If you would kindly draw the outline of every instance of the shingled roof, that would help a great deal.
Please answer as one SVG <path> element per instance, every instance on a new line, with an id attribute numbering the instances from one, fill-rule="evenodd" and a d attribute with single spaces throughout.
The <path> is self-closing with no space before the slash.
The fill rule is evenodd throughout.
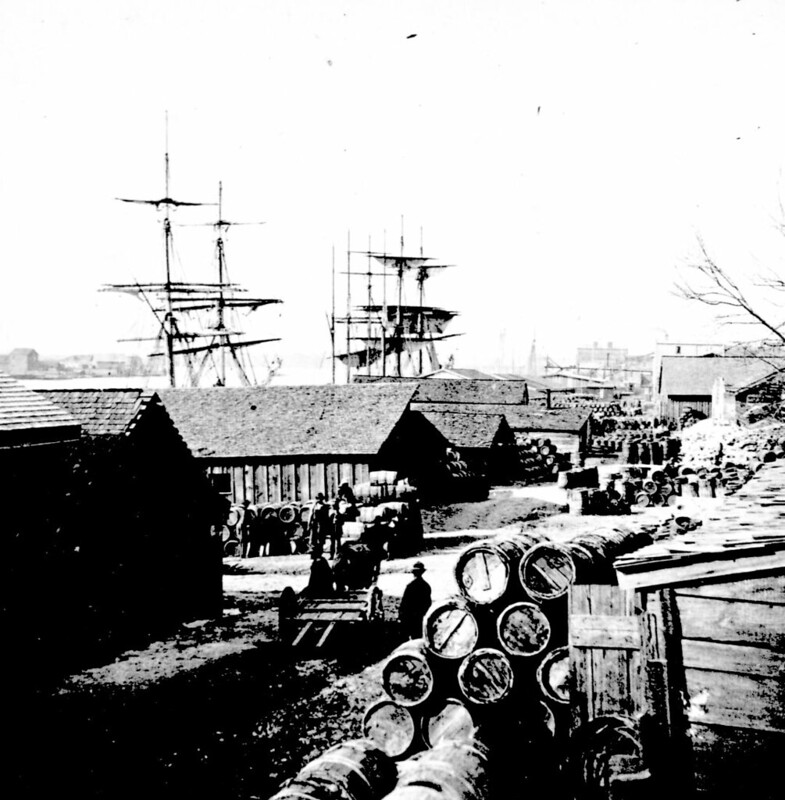
<path id="1" fill-rule="evenodd" d="M 785 359 L 773 357 L 760 358 L 756 357 L 693 356 L 663 356 L 661 362 L 660 385 L 660 393 L 667 396 L 710 396 L 716 379 L 721 376 L 729 388 L 737 390 L 757 383 L 778 370 L 785 369 Z"/>
<path id="2" fill-rule="evenodd" d="M 235 458 L 323 455 L 372 455 L 378 453 L 407 408 L 416 389 L 416 384 L 373 384 L 302 386 L 275 386 L 247 388 L 170 389 L 160 391 L 164 405 L 193 453 L 200 457 Z"/>
<path id="3" fill-rule="evenodd" d="M 82 425 L 85 433 L 91 436 L 115 436 L 129 433 L 146 406 L 157 401 L 155 391 L 140 389 L 67 389 L 65 390 L 42 390 L 38 393 L 68 410 Z"/>
<path id="4" fill-rule="evenodd" d="M 424 417 L 453 445 L 460 448 L 481 448 L 490 447 L 494 442 L 501 428 L 509 428 L 503 415 L 499 414 L 495 415 L 478 413 L 457 413 L 441 411 L 422 411 Z"/>
<path id="5" fill-rule="evenodd" d="M 538 406 L 524 405 L 519 406 L 487 403 L 470 404 L 452 403 L 422 403 L 412 402 L 412 409 L 425 413 L 434 413 L 443 412 L 459 414 L 471 414 L 504 415 L 511 428 L 520 431 L 549 431 L 578 432 L 587 424 L 591 412 L 578 408 L 546 409 Z"/>
<path id="6" fill-rule="evenodd" d="M 517 381 L 460 379 L 456 380 L 444 379 L 434 379 L 421 381 L 413 398 L 416 402 L 439 403 L 459 403 L 466 404 L 485 403 L 508 404 L 516 405 L 524 403 L 527 396 L 527 388 L 525 382 Z"/>
<path id="7" fill-rule="evenodd" d="M 65 409 L 27 388 L 18 381 L 0 372 L 0 447 L 6 447 L 48 443 L 78 439 L 81 433 L 80 425 Z"/>

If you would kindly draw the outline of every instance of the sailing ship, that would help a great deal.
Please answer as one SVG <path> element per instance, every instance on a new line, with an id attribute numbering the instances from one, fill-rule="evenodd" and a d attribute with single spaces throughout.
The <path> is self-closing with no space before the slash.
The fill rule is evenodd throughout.
<path id="1" fill-rule="evenodd" d="M 165 195 L 158 199 L 140 199 L 118 198 L 122 202 L 147 205 L 163 211 L 165 280 L 158 282 L 115 284 L 105 285 L 102 290 L 130 294 L 142 300 L 155 317 L 159 329 L 154 337 L 125 338 L 118 341 L 154 341 L 157 347 L 149 356 L 165 359 L 169 385 L 175 388 L 185 375 L 185 385 L 196 387 L 203 385 L 226 386 L 233 374 L 242 386 L 257 384 L 252 362 L 247 356 L 247 348 L 279 340 L 279 338 L 243 339 L 244 333 L 238 329 L 241 312 L 251 313 L 266 305 L 281 303 L 279 299 L 249 296 L 246 289 L 230 280 L 226 261 L 225 234 L 231 226 L 243 224 L 263 224 L 230 222 L 223 218 L 223 189 L 219 181 L 217 203 L 190 202 L 173 199 L 170 194 L 169 146 L 165 151 Z M 213 282 L 177 281 L 172 278 L 173 251 L 172 212 L 178 208 L 217 205 L 217 220 L 212 223 L 194 223 L 212 226 L 216 232 L 215 245 L 217 268 L 217 280 Z M 276 359 L 268 366 L 266 384 L 280 366 L 280 359 Z"/>
<path id="2" fill-rule="evenodd" d="M 344 316 L 336 316 L 334 298 L 331 327 L 333 365 L 339 361 L 345 366 L 347 382 L 352 381 L 352 371 L 369 376 L 415 377 L 441 367 L 435 343 L 463 334 L 446 332 L 447 327 L 459 313 L 425 303 L 425 283 L 434 271 L 447 269 L 450 265 L 438 263 L 434 258 L 423 255 L 422 244 L 418 255 L 405 255 L 403 232 L 398 255 L 371 249 L 360 251 L 347 250 L 347 281 L 346 310 Z M 352 305 L 353 279 L 365 279 L 364 303 Z M 353 267 L 352 256 L 365 258 L 365 269 Z M 407 292 L 414 288 L 415 303 L 408 302 Z M 388 302 L 388 285 L 392 281 L 391 302 Z M 342 344 L 343 352 L 337 352 L 337 342 Z M 333 299 L 335 294 L 333 278 Z"/>

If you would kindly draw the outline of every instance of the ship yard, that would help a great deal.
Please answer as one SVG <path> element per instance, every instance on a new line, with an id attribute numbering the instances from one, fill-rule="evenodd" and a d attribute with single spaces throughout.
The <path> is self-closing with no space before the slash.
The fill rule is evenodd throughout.
<path id="1" fill-rule="evenodd" d="M 348 2 L 147 4 L 131 0 L 116 9 L 81 0 L 71 10 L 45 0 L 36 14 L 20 7 L 0 12 L 9 36 L 0 77 L 22 122 L 0 165 L 8 179 L 8 257 L 0 317 L 0 468 L 4 516 L 1 566 L 5 742 L 4 797 L 217 798 L 232 800 L 610 800 L 779 798 L 785 730 L 785 324 L 774 245 L 750 217 L 777 204 L 785 118 L 758 89 L 781 73 L 785 19 L 774 2 L 629 10 L 610 0 L 597 0 L 597 19 L 578 2 L 545 2 L 537 12 L 506 2 L 385 6 Z M 64 96 L 87 115 L 73 135 Z M 93 217 L 91 240 L 64 233 Z M 59 126 L 57 148 L 46 121 L 51 111 Z"/>

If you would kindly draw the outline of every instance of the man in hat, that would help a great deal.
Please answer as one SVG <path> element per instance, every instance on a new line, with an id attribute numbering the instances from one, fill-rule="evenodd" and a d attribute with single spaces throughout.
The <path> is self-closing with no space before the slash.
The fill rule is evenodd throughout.
<path id="1" fill-rule="evenodd" d="M 319 598 L 320 597 L 328 597 L 332 595 L 334 591 L 333 584 L 333 573 L 328 561 L 323 557 L 323 547 L 319 544 L 312 547 L 311 554 L 312 561 L 308 583 L 303 593 L 307 596 Z"/>
<path id="2" fill-rule="evenodd" d="M 413 564 L 411 571 L 414 577 L 405 588 L 399 608 L 399 620 L 404 636 L 408 639 L 418 638 L 422 636 L 422 627 L 423 619 L 431 603 L 431 586 L 422 578 L 425 568 L 420 560 Z"/>

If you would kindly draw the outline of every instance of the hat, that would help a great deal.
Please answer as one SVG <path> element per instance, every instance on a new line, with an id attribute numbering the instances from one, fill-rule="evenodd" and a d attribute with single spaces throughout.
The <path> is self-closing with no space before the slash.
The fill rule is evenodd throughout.
<path id="1" fill-rule="evenodd" d="M 325 496 L 322 492 L 318 492 L 320 493 L 317 493 L 316 498 L 318 500 L 323 500 Z"/>
<path id="2" fill-rule="evenodd" d="M 420 561 L 416 561 L 413 565 L 410 572 L 417 573 L 423 573 L 425 570 L 425 565 Z"/>

